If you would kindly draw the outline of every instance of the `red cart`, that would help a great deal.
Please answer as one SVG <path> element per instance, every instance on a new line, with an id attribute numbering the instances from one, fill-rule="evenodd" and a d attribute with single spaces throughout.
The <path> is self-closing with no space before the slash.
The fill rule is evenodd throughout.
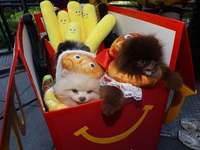
<path id="1" fill-rule="evenodd" d="M 143 33 L 148 34 L 153 33 L 165 43 L 165 62 L 169 65 L 172 70 L 179 71 L 184 81 L 184 85 L 182 89 L 175 92 L 171 105 L 167 112 L 165 112 L 170 90 L 165 89 L 164 86 L 163 81 L 159 81 L 156 85 L 148 89 L 142 89 L 143 95 L 142 100 L 138 102 L 127 99 L 125 104 L 120 113 L 118 112 L 111 116 L 103 116 L 101 109 L 102 100 L 97 101 L 73 107 L 52 111 L 45 111 L 40 89 L 41 84 L 38 84 L 38 81 L 34 67 L 31 50 L 31 47 L 26 28 L 22 19 L 19 22 L 16 38 L 13 61 L 11 69 L 6 100 L 5 113 L 1 138 L 1 149 L 7 148 L 9 144 L 10 127 L 20 128 L 24 134 L 23 127 L 24 124 L 20 122 L 13 108 L 13 101 L 12 96 L 16 89 L 14 79 L 14 73 L 17 61 L 20 56 L 27 72 L 31 83 L 36 95 L 47 124 L 56 149 L 60 150 L 64 149 L 75 150 L 81 149 L 94 150 L 94 149 L 99 150 L 105 149 L 106 150 L 114 149 L 119 150 L 143 150 L 147 149 L 152 150 L 156 149 L 160 135 L 162 124 L 172 122 L 177 116 L 185 97 L 190 95 L 195 94 L 195 85 L 190 48 L 185 23 L 178 21 L 147 13 L 113 6 L 108 6 L 108 13 L 113 15 L 117 18 L 117 23 L 113 30 L 117 35 L 122 35 L 128 33 Z M 38 27 L 40 33 L 46 32 L 42 22 L 42 14 L 34 14 Z M 23 146 L 19 138 L 19 133 L 14 130 L 20 146 Z M 47 47 L 51 52 L 51 47 Z M 7 121 L 11 118 L 11 122 Z"/>

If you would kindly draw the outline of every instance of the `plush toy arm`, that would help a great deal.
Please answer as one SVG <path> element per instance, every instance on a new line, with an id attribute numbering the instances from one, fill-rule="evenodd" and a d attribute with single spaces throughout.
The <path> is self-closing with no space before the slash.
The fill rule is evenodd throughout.
<path id="1" fill-rule="evenodd" d="M 97 25 L 98 21 L 95 8 L 94 5 L 90 4 L 87 4 L 83 6 L 83 18 L 84 24 L 86 35 L 86 37 L 88 37 L 95 27 Z"/>
<path id="2" fill-rule="evenodd" d="M 84 42 L 86 38 L 85 30 L 83 20 L 82 14 L 81 7 L 79 3 L 75 1 L 70 1 L 67 6 L 69 15 L 71 22 L 76 22 L 80 24 L 81 28 L 81 42 Z"/>
<path id="3" fill-rule="evenodd" d="M 40 4 L 40 6 L 43 17 L 46 28 L 46 30 L 48 34 L 50 42 L 55 51 L 56 51 L 59 44 L 60 43 L 62 42 L 62 38 L 60 33 L 59 31 L 59 27 L 56 14 L 55 14 L 53 6 L 51 2 L 46 0 L 47 1 L 42 1 Z"/>
<path id="4" fill-rule="evenodd" d="M 70 22 L 68 25 L 65 36 L 65 40 L 78 41 L 80 41 L 81 37 L 81 27 L 79 23 L 75 22 Z"/>
<path id="5" fill-rule="evenodd" d="M 44 98 L 44 102 L 47 107 L 49 111 L 61 109 L 64 108 L 66 108 L 69 107 L 59 102 L 56 97 L 54 93 L 54 92 L 53 88 L 51 88 L 45 93 Z"/>
<path id="6" fill-rule="evenodd" d="M 105 38 L 111 31 L 115 25 L 116 23 L 116 18 L 112 15 L 110 14 L 108 14 L 104 16 L 96 26 L 87 39 L 86 38 L 85 45 L 88 46 L 90 48 L 92 53 L 96 53 L 97 50 L 100 45 Z"/>
<path id="7" fill-rule="evenodd" d="M 67 11 L 61 10 L 63 11 L 59 11 L 57 15 L 59 27 L 61 35 L 63 41 L 63 43 L 65 39 L 65 35 L 67 28 L 67 27 L 70 21 L 69 15 Z"/>

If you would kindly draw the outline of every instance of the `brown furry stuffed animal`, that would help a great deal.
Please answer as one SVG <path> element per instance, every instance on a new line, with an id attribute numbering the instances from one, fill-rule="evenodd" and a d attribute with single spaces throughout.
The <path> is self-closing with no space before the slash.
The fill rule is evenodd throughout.
<path id="1" fill-rule="evenodd" d="M 159 41 L 155 36 L 151 35 L 146 35 L 140 36 L 130 38 L 123 41 L 117 53 L 117 57 L 113 60 L 114 66 L 120 73 L 126 74 L 130 77 L 134 76 L 138 83 L 144 75 L 149 79 L 157 79 L 155 81 L 164 80 L 166 88 L 176 90 L 180 89 L 183 83 L 182 79 L 178 73 L 172 71 L 163 61 L 163 57 L 162 46 Z M 124 96 L 121 90 L 114 86 L 101 86 L 101 93 L 100 97 L 104 99 L 102 108 L 104 115 L 111 115 L 122 107 L 125 100 Z M 150 85 L 143 85 L 140 87 L 147 87 Z"/>

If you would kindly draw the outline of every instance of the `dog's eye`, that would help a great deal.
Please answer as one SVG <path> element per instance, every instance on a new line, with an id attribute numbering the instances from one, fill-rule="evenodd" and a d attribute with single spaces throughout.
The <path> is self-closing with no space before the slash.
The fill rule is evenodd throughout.
<path id="1" fill-rule="evenodd" d="M 80 55 L 74 55 L 75 60 L 76 59 L 80 59 L 81 58 Z"/>
<path id="2" fill-rule="evenodd" d="M 94 91 L 90 90 L 86 92 L 88 93 L 89 94 L 90 94 Z"/>
<path id="3" fill-rule="evenodd" d="M 90 62 L 89 65 L 89 67 L 94 68 L 95 66 L 96 65 L 92 62 Z"/>
<path id="4" fill-rule="evenodd" d="M 139 60 L 138 63 L 141 64 L 145 64 L 147 62 L 144 60 Z"/>
<path id="5" fill-rule="evenodd" d="M 128 34 L 123 37 L 126 39 L 132 38 L 133 37 L 129 34 Z"/>
<path id="6" fill-rule="evenodd" d="M 77 93 L 78 93 L 78 90 L 74 89 L 72 89 L 72 92 Z"/>

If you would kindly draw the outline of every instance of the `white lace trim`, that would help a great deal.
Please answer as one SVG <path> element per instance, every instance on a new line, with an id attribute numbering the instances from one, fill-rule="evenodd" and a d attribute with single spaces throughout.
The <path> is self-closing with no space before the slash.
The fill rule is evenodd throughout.
<path id="1" fill-rule="evenodd" d="M 142 89 L 138 87 L 132 85 L 128 83 L 126 83 L 118 82 L 111 78 L 109 75 L 105 74 L 101 77 L 100 81 L 100 85 L 103 86 L 107 85 L 110 86 L 114 86 L 118 88 L 124 93 L 124 97 L 127 98 L 132 97 L 136 100 L 141 100 L 142 98 Z"/>

